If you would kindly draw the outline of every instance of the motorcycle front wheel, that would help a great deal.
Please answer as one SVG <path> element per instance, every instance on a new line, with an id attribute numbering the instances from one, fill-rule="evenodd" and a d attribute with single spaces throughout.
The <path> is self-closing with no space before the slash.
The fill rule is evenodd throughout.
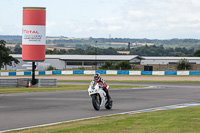
<path id="1" fill-rule="evenodd" d="M 101 102 L 99 94 L 95 94 L 97 95 L 93 95 L 92 98 L 92 102 L 94 109 L 98 111 L 100 108 Z"/>

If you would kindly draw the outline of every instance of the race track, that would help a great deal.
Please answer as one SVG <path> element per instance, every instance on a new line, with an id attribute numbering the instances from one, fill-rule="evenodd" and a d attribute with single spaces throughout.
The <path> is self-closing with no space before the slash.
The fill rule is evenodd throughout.
<path id="1" fill-rule="evenodd" d="M 154 86 L 151 88 L 146 88 L 115 90 L 110 90 L 110 94 L 114 101 L 112 110 L 107 110 L 103 108 L 99 111 L 94 110 L 91 103 L 91 99 L 88 95 L 87 90 L 81 91 L 43 92 L 29 93 L 2 94 L 0 94 L 0 131 L 32 126 L 70 120 L 92 117 L 131 111 L 144 109 L 185 103 L 200 102 L 200 84 L 190 84 L 154 83 L 109 83 L 110 87 L 113 84 L 122 84 L 141 85 L 145 85 Z"/>

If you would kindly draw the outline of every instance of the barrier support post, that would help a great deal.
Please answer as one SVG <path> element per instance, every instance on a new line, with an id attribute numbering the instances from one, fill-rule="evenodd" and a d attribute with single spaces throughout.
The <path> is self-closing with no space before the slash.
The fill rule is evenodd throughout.
<path id="1" fill-rule="evenodd" d="M 35 85 L 35 71 L 36 65 L 35 67 L 35 62 L 32 62 L 32 85 Z"/>

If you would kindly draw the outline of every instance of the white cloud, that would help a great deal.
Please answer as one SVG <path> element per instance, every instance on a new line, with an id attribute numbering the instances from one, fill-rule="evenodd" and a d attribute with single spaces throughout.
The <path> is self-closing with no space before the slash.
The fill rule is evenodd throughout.
<path id="1" fill-rule="evenodd" d="M 63 2 L 59 9 L 53 9 L 54 5 L 48 6 L 50 4 L 55 4 L 55 2 L 51 0 L 47 1 L 49 2 L 45 2 L 47 6 L 47 30 L 46 28 L 47 35 L 51 35 L 58 36 L 62 35 L 70 37 L 72 36 L 77 37 L 108 37 L 109 33 L 114 37 L 147 38 L 176 38 L 174 37 L 183 38 L 193 38 L 197 37 L 200 38 L 199 32 L 200 26 L 200 4 L 199 0 L 122 0 L 98 0 L 96 1 L 88 0 L 82 3 L 81 0 L 73 2 L 67 5 L 63 6 L 65 1 L 61 1 Z M 19 26 L 14 25 L 10 19 L 6 22 L 1 22 L 0 30 L 0 34 L 21 34 L 21 18 L 20 21 L 17 22 Z M 3 19 L 6 16 L 12 16 L 8 13 L 15 13 L 10 10 L 5 14 L 1 14 Z M 71 10 L 73 6 L 82 9 L 80 10 Z M 21 10 L 16 14 L 21 14 Z M 22 1 L 20 4 L 24 6 Z M 15 3 L 11 3 L 14 7 Z M 23 17 L 15 17 L 15 19 Z M 7 8 L 2 10 L 9 9 Z"/>
<path id="2" fill-rule="evenodd" d="M 22 28 L 21 24 L 20 26 L 16 24 L 14 25 L 6 25 L 0 26 L 0 35 L 21 35 L 22 33 Z"/>
<path id="3" fill-rule="evenodd" d="M 61 35 L 79 37 L 87 37 L 91 36 L 96 37 L 107 37 L 110 33 L 114 37 L 146 38 L 164 38 L 162 39 L 171 38 L 195 38 L 199 34 L 200 24 L 200 5 L 198 0 L 153 0 L 155 1 L 147 0 L 126 0 L 123 5 L 117 6 L 114 13 L 110 14 L 104 14 L 104 9 L 102 9 L 102 15 L 100 16 L 93 15 L 89 16 L 86 15 L 85 19 L 80 18 L 76 16 L 74 19 L 64 19 L 68 21 L 63 22 L 51 21 L 53 22 L 47 21 L 47 34 L 52 35 Z M 112 4 L 114 1 L 103 0 L 104 4 Z"/>
<path id="4" fill-rule="evenodd" d="M 192 36 L 196 37 L 196 35 L 195 35 L 200 27 L 200 5 L 197 0 L 175 0 L 177 1 L 169 0 L 157 0 L 153 1 L 145 0 L 141 1 L 139 0 L 135 0 L 133 1 L 129 1 L 129 3 L 124 4 L 121 8 L 121 20 L 123 20 L 124 21 L 122 27 L 125 27 L 127 31 L 131 34 L 131 33 L 135 34 L 139 33 L 138 37 L 142 37 L 139 34 L 143 33 L 144 37 L 152 37 L 152 34 L 154 34 L 154 38 L 172 38 L 176 37 L 185 38 L 191 38 Z M 185 34 L 186 32 L 191 34 Z"/>
<path id="5" fill-rule="evenodd" d="M 0 33 L 4 32 L 3 31 L 3 29 L 0 25 Z"/>
<path id="6" fill-rule="evenodd" d="M 112 26 L 108 26 L 107 29 L 110 31 L 118 31 L 122 29 L 122 27 L 121 26 L 113 25 Z"/>

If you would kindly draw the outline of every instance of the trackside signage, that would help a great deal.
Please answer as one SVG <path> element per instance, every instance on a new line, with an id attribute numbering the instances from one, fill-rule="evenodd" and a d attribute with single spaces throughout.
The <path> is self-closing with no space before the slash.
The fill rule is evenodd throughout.
<path id="1" fill-rule="evenodd" d="M 46 8 L 44 7 L 24 7 L 23 10 L 23 17 L 22 36 L 22 59 L 23 61 L 38 62 L 42 62 L 45 60 L 46 50 L 45 43 L 46 45 Z"/>
<path id="2" fill-rule="evenodd" d="M 46 34 L 45 30 L 45 26 L 36 26 L 28 25 L 24 25 L 22 31 L 22 43 L 28 45 L 45 45 L 46 37 L 45 32 Z"/>

